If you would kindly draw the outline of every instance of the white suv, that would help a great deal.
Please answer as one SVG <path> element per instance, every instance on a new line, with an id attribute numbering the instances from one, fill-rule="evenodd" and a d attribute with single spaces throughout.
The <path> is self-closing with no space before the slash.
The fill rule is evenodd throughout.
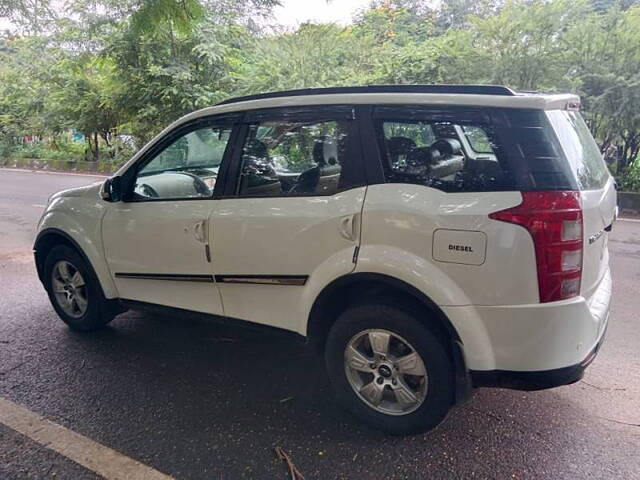
<path id="1" fill-rule="evenodd" d="M 61 192 L 52 196 L 41 220 L 35 246 L 36 268 L 57 313 L 72 328 L 85 331 L 101 327 L 127 308 L 161 307 L 247 321 L 295 332 L 324 351 L 328 373 L 339 399 L 366 423 L 391 433 L 402 434 L 428 430 L 442 421 L 450 407 L 466 398 L 473 387 L 505 387 L 532 391 L 577 382 L 597 352 L 607 325 L 611 290 L 607 236 L 616 215 L 615 185 L 579 112 L 578 96 L 518 93 L 504 86 L 375 86 L 288 91 L 238 98 L 189 114 L 168 127 L 103 184 Z"/>

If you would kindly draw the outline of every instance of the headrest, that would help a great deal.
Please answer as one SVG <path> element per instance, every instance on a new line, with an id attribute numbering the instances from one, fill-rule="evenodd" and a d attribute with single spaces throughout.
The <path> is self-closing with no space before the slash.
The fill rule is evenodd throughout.
<path id="1" fill-rule="evenodd" d="M 255 139 L 249 143 L 245 149 L 244 155 L 255 157 L 255 159 L 268 159 L 268 149 L 266 144 L 259 140 Z"/>
<path id="2" fill-rule="evenodd" d="M 419 147 L 411 150 L 407 156 L 406 161 L 408 165 L 413 166 L 429 166 L 434 162 L 440 159 L 442 155 L 438 149 L 431 147 Z"/>
<path id="3" fill-rule="evenodd" d="M 416 145 L 414 141 L 408 138 L 404 137 L 396 136 L 388 139 L 387 143 L 387 147 L 391 155 L 406 154 L 410 152 Z"/>
<path id="4" fill-rule="evenodd" d="M 432 148 L 438 149 L 444 156 L 448 156 L 457 155 L 461 152 L 462 148 L 460 143 L 457 139 L 449 138 L 441 138 L 432 144 Z"/>
<path id="5" fill-rule="evenodd" d="M 320 166 L 335 165 L 338 163 L 338 147 L 333 137 L 328 135 L 324 135 L 314 139 L 313 158 L 315 163 Z"/>

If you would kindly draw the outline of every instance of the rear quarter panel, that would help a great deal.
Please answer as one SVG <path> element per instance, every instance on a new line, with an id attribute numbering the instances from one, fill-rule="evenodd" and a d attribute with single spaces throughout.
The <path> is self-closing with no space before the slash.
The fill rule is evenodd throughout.
<path id="1" fill-rule="evenodd" d="M 407 282 L 422 291 L 439 306 L 488 305 L 511 305 L 535 303 L 539 301 L 535 252 L 532 239 L 523 227 L 489 219 L 489 213 L 519 205 L 522 195 L 518 192 L 447 193 L 425 186 L 405 184 L 383 184 L 369 186 L 363 211 L 361 246 L 356 271 L 386 274 Z M 433 235 L 437 229 L 467 230 L 474 232 L 483 232 L 486 236 L 486 255 L 482 265 L 473 265 L 442 262 L 433 259 Z"/>

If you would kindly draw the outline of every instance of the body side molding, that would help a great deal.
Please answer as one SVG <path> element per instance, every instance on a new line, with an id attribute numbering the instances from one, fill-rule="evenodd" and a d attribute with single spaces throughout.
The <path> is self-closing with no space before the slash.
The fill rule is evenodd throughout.
<path id="1" fill-rule="evenodd" d="M 135 279 L 156 280 L 177 281 L 202 282 L 213 283 L 214 281 L 213 275 L 199 274 L 172 274 L 150 273 L 132 273 L 118 272 L 114 274 L 116 278 Z"/>
<path id="2" fill-rule="evenodd" d="M 117 272 L 115 278 L 174 281 L 202 282 L 211 283 L 215 282 L 224 283 L 247 284 L 277 285 L 294 286 L 301 286 L 305 285 L 308 279 L 308 275 L 217 275 L 195 274 L 179 274 L 157 273 L 137 273 Z"/>

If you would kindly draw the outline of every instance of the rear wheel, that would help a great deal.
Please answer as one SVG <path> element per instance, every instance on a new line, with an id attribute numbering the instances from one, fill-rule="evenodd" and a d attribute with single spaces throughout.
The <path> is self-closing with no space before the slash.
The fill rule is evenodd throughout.
<path id="1" fill-rule="evenodd" d="M 75 250 L 63 245 L 58 245 L 51 250 L 46 259 L 44 269 L 45 286 L 52 304 L 60 318 L 71 328 L 80 331 L 90 331 L 95 330 L 105 325 L 112 320 L 116 313 L 110 302 L 105 298 L 100 285 L 91 267 Z"/>
<path id="2" fill-rule="evenodd" d="M 443 342 L 413 313 L 394 305 L 368 304 L 350 308 L 339 317 L 329 333 L 325 353 L 325 357 L 328 373 L 339 401 L 363 421 L 373 427 L 389 433 L 401 435 L 421 432 L 434 428 L 444 419 L 453 402 L 454 392 L 454 380 L 452 363 Z"/>

